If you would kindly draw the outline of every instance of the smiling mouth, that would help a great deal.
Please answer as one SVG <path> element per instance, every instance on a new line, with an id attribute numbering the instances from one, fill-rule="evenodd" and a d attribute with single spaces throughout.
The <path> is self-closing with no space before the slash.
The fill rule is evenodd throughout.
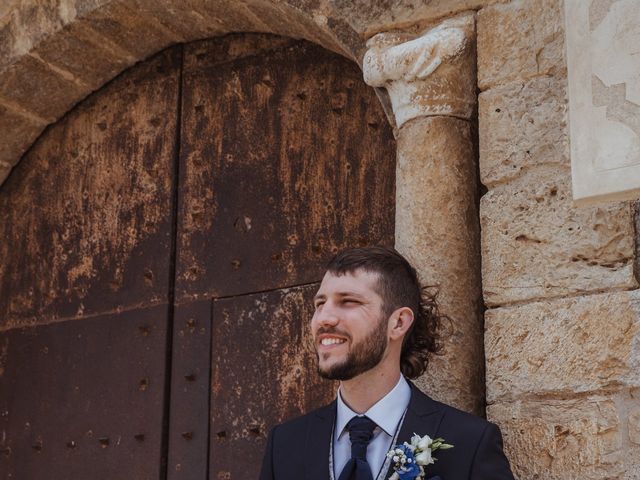
<path id="1" fill-rule="evenodd" d="M 344 339 L 342 339 L 331 337 L 327 338 L 323 338 L 320 342 L 321 345 L 326 346 L 334 345 L 339 344 L 345 343 L 347 341 Z"/>

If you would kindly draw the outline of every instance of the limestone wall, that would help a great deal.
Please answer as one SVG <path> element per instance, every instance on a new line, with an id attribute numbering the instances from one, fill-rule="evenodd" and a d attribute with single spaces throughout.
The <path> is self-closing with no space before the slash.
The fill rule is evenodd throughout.
<path id="1" fill-rule="evenodd" d="M 563 6 L 561 0 L 521 0 L 484 7 L 477 14 L 480 154 L 480 177 L 488 191 L 481 200 L 483 296 L 488 309 L 485 315 L 485 343 L 488 417 L 501 425 L 509 457 L 519 479 L 640 479 L 640 293 L 634 271 L 635 246 L 634 205 L 625 202 L 592 208 L 578 208 L 572 204 L 567 119 L 567 76 L 565 56 Z"/>

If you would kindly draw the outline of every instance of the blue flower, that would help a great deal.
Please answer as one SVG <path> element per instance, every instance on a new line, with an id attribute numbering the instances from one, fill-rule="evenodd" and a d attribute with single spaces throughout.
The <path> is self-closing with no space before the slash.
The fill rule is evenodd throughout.
<path id="1" fill-rule="evenodd" d="M 418 465 L 413 461 L 410 463 L 408 463 L 396 470 L 400 479 L 401 480 L 413 480 L 420 475 L 421 471 Z"/>
<path id="2" fill-rule="evenodd" d="M 421 470 L 417 464 L 412 447 L 405 443 L 405 444 L 397 446 L 394 450 L 390 451 L 390 456 L 394 462 L 395 478 L 401 480 L 413 480 L 421 474 Z"/>

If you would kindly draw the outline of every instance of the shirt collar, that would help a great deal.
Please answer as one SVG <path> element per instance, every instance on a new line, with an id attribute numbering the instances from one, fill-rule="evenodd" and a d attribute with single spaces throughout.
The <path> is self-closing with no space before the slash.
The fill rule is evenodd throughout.
<path id="1" fill-rule="evenodd" d="M 405 410 L 409 403 L 411 395 L 411 389 L 405 378 L 401 375 L 399 380 L 395 387 L 367 411 L 362 415 L 365 415 L 373 421 L 386 433 L 392 437 Z M 342 399 L 339 388 L 337 398 L 336 435 L 336 439 L 341 436 L 347 424 L 357 413 L 350 409 Z"/>

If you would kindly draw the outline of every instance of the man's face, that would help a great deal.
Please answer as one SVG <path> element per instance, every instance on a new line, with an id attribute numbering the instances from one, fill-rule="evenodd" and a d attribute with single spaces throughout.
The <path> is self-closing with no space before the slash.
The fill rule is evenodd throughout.
<path id="1" fill-rule="evenodd" d="M 326 378 L 338 380 L 348 380 L 378 365 L 382 359 L 386 350 L 388 340 L 387 333 L 387 319 L 383 314 L 383 301 L 377 291 L 378 274 L 359 270 L 338 276 L 328 272 L 325 275 L 315 298 L 315 310 L 311 326 L 318 359 L 318 370 L 320 375 Z"/>

